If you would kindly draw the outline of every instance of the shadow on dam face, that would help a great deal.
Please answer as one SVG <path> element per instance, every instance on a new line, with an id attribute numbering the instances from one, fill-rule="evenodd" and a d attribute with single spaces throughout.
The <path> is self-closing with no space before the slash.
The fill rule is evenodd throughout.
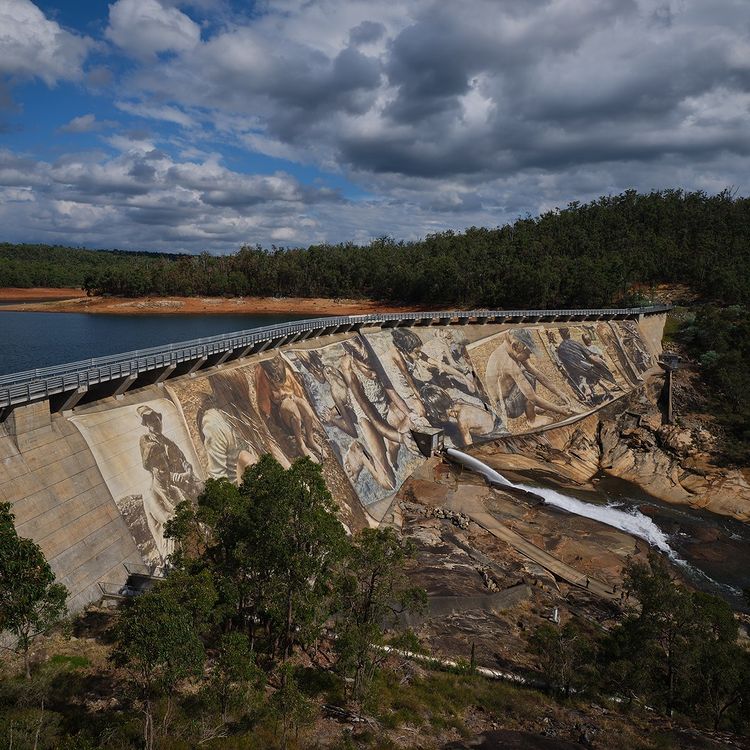
<path id="1" fill-rule="evenodd" d="M 523 323 L 473 314 L 443 319 L 414 315 L 407 325 L 318 324 L 314 331 L 298 330 L 226 351 L 128 374 L 123 368 L 99 391 L 78 386 L 52 397 L 6 409 L 0 431 L 0 496 L 12 502 L 19 533 L 38 541 L 60 580 L 70 590 L 72 611 L 100 596 L 99 582 L 125 583 L 125 564 L 159 566 L 172 550 L 163 530 L 179 501 L 194 501 L 207 477 L 235 480 L 262 455 L 271 454 L 285 467 L 302 455 L 318 462 L 348 529 L 379 524 L 406 478 L 426 460 L 413 439 L 413 430 L 441 429 L 447 446 L 458 449 L 511 434 L 521 434 L 576 420 L 638 388 L 657 367 L 664 309 L 598 318 L 595 313 L 560 314 Z M 10 379 L 0 381 L 0 396 Z"/>

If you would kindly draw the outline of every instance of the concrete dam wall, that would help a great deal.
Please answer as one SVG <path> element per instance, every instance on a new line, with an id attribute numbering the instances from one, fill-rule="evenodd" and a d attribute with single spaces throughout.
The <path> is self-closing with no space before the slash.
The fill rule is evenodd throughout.
<path id="1" fill-rule="evenodd" d="M 68 394 L 6 406 L 0 429 L 0 500 L 12 502 L 19 534 L 38 541 L 60 580 L 70 589 L 72 611 L 101 596 L 100 584 L 122 585 L 127 577 L 126 566 L 160 566 L 171 551 L 162 529 L 181 500 L 194 500 L 208 477 L 238 481 L 246 467 L 268 452 L 286 466 L 302 455 L 320 463 L 344 524 L 352 530 L 381 522 L 404 480 L 424 461 L 411 432 L 429 426 L 443 428 L 447 445 L 459 448 L 511 434 L 521 434 L 578 419 L 636 388 L 656 365 L 665 315 L 662 309 L 602 318 L 496 324 L 478 316 L 459 326 L 448 317 L 421 324 L 385 327 L 369 322 L 344 333 L 318 328 L 315 337 L 296 336 L 230 362 L 207 361 L 159 376 L 141 387 L 135 375 L 115 383 L 105 398 L 97 390 L 86 404 L 80 385 Z"/>

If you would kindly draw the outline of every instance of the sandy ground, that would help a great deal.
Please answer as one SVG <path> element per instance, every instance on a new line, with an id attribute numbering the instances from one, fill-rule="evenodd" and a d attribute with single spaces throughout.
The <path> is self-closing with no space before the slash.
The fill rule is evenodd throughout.
<path id="1" fill-rule="evenodd" d="M 84 291 L 77 289 L 32 289 L 0 288 L 0 304 L 3 310 L 35 312 L 75 312 L 121 314 L 237 314 L 277 314 L 286 313 L 320 315 L 344 315 L 419 310 L 418 306 L 396 305 L 369 300 L 311 298 L 244 297 L 229 298 L 201 297 L 145 297 L 137 298 L 105 297 L 87 297 Z"/>
<path id="2" fill-rule="evenodd" d="M 63 300 L 86 297 L 86 293 L 82 290 L 77 288 L 0 288 L 0 303 L 35 302 L 41 302 L 57 300 Z"/>

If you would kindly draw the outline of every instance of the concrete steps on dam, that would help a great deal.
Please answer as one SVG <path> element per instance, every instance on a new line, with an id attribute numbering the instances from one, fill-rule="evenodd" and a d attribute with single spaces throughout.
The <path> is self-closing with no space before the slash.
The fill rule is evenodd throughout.
<path id="1" fill-rule="evenodd" d="M 35 400 L 36 380 L 18 386 L 29 398 L 0 408 L 0 501 L 11 502 L 19 534 L 37 541 L 59 579 L 71 592 L 69 606 L 73 612 L 102 596 L 102 585 L 125 586 L 129 574 L 125 566 L 162 565 L 171 550 L 162 529 L 178 502 L 194 501 L 207 477 L 224 477 L 236 482 L 243 468 L 267 452 L 286 466 L 304 454 L 319 462 L 344 524 L 351 530 L 379 524 L 402 484 L 427 460 L 413 439 L 412 428 L 438 427 L 448 444 L 459 449 L 509 435 L 521 434 L 583 417 L 637 387 L 659 354 L 664 312 L 597 316 L 576 310 L 577 321 L 557 310 L 554 320 L 511 322 L 473 322 L 420 325 L 418 320 L 343 331 L 344 322 L 329 334 L 309 336 L 295 329 L 285 341 L 268 347 L 234 360 L 220 362 L 222 351 L 213 352 L 213 368 L 190 371 L 190 358 L 201 347 L 179 346 L 185 365 L 142 387 L 134 379 L 127 389 L 112 376 L 115 392 L 87 403 L 64 395 L 91 371 L 55 374 L 64 390 L 54 401 Z M 581 576 L 546 559 L 541 564 L 572 583 L 586 586 Z M 105 366 L 123 374 L 127 356 Z M 156 354 L 135 363 L 147 367 Z M 536 560 L 537 548 L 524 552 Z"/>

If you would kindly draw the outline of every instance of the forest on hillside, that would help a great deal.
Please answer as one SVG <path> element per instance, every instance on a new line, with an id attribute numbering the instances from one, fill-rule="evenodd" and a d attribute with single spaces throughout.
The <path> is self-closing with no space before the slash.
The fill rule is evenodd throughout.
<path id="1" fill-rule="evenodd" d="M 0 287 L 12 287 L 27 288 L 38 287 L 61 288 L 83 288 L 86 280 L 99 278 L 106 273 L 127 274 L 130 269 L 143 267 L 156 263 L 160 258 L 173 262 L 183 256 L 164 253 L 136 252 L 113 250 L 93 250 L 56 245 L 0 243 Z"/>
<path id="2" fill-rule="evenodd" d="M 750 199 L 736 197 L 727 191 L 711 196 L 703 192 L 671 190 L 642 194 L 632 191 L 522 219 L 494 229 L 472 227 L 461 233 L 446 230 L 409 243 L 382 237 L 364 246 L 351 243 L 313 245 L 298 249 L 244 246 L 234 254 L 220 256 L 85 250 L 35 245 L 0 245 L 0 286 L 79 286 L 92 293 L 130 296 L 153 295 L 342 297 L 491 308 L 606 306 L 633 301 L 632 288 L 663 283 L 688 283 L 702 297 L 724 304 L 746 304 L 750 294 Z"/>

